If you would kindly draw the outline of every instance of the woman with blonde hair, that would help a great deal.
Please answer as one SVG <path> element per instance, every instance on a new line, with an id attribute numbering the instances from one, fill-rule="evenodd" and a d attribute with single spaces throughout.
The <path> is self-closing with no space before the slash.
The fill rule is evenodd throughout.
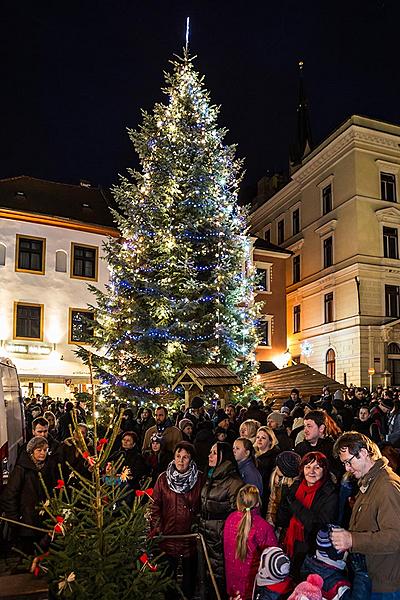
<path id="1" fill-rule="evenodd" d="M 258 429 L 254 446 L 255 446 L 257 461 L 257 466 L 262 478 L 263 485 L 262 506 L 262 515 L 265 516 L 268 504 L 270 489 L 270 481 L 272 472 L 276 464 L 276 459 L 280 452 L 278 445 L 278 441 L 272 429 L 266 426 L 263 426 Z"/>
<path id="2" fill-rule="evenodd" d="M 257 487 L 250 485 L 245 485 L 238 492 L 236 503 L 237 510 L 229 515 L 226 521 L 224 529 L 224 549 L 227 592 L 228 596 L 236 597 L 239 593 L 242 600 L 251 600 L 254 581 L 258 568 L 260 557 L 263 550 L 268 547 L 277 545 L 276 537 L 272 527 L 260 516 L 259 511 L 261 501 Z"/>
<path id="3" fill-rule="evenodd" d="M 254 444 L 255 442 L 257 431 L 260 427 L 260 422 L 254 419 L 247 419 L 241 423 L 239 430 L 239 437 L 248 439 Z"/>

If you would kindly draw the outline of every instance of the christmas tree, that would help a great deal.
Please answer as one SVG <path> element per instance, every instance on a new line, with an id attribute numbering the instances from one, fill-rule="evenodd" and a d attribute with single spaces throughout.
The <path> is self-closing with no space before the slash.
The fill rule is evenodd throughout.
<path id="1" fill-rule="evenodd" d="M 151 589 L 151 597 L 157 600 L 163 600 L 165 591 L 174 585 L 158 564 L 158 558 L 152 556 L 152 541 L 148 536 L 145 500 L 152 501 L 152 489 L 137 490 L 131 508 L 126 502 L 128 496 L 126 484 L 131 474 L 128 469 L 121 469 L 121 460 L 115 464 L 109 463 L 109 456 L 118 432 L 121 418 L 111 418 L 105 439 L 97 436 L 96 403 L 93 395 L 92 411 L 94 447 L 88 446 L 76 422 L 75 427 L 78 437 L 72 441 L 86 464 L 85 473 L 72 468 L 68 480 L 64 481 L 62 471 L 53 494 L 47 490 L 47 499 L 42 508 L 42 513 L 47 516 L 48 538 L 42 542 L 48 548 L 35 558 L 31 568 L 35 575 L 44 574 L 49 582 L 49 598 L 69 598 L 73 600 L 129 600 L 133 598 L 146 598 Z"/>
<path id="2" fill-rule="evenodd" d="M 128 131 L 140 159 L 141 173 L 131 170 L 113 190 L 117 207 L 113 214 L 122 237 L 109 240 L 105 247 L 111 281 L 104 292 L 92 287 L 97 299 L 95 333 L 92 343 L 98 352 L 93 362 L 103 382 L 113 389 L 124 388 L 128 394 L 152 393 L 156 389 L 171 383 L 179 371 L 189 364 L 215 362 L 227 365 L 246 380 L 254 373 L 254 349 L 258 339 L 256 324 L 257 308 L 253 300 L 254 273 L 251 264 L 251 250 L 245 213 L 236 203 L 241 174 L 241 161 L 235 159 L 235 147 L 222 143 L 227 130 L 216 127 L 219 108 L 211 104 L 201 76 L 194 69 L 193 60 L 185 50 L 183 59 L 174 60 L 172 73 L 166 75 L 167 104 L 156 104 L 152 113 L 143 112 L 143 122 L 138 131 Z M 85 349 L 77 351 L 85 360 Z"/>

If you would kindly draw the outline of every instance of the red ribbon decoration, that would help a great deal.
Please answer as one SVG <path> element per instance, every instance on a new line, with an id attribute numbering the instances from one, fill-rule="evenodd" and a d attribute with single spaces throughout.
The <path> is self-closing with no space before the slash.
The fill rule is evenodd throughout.
<path id="1" fill-rule="evenodd" d="M 136 490 L 135 494 L 136 494 L 137 497 L 140 497 L 146 495 L 150 497 L 152 497 L 154 489 L 152 488 L 147 488 L 149 489 L 141 490 Z"/>
<path id="2" fill-rule="evenodd" d="M 108 443 L 108 439 L 104 438 L 100 438 L 98 442 L 97 447 L 96 447 L 98 452 Z"/>
<path id="3" fill-rule="evenodd" d="M 65 483 L 62 479 L 58 479 L 57 482 L 57 486 L 56 484 L 55 489 L 61 489 L 65 487 Z"/>
<path id="4" fill-rule="evenodd" d="M 150 570 L 150 571 L 154 572 L 157 570 L 157 566 L 150 563 L 148 559 L 148 555 L 145 553 L 139 557 L 139 561 L 143 564 L 143 568 L 147 566 Z"/>
<path id="5" fill-rule="evenodd" d="M 60 516 L 57 516 L 56 519 L 57 523 L 54 528 L 54 532 L 57 533 L 63 533 L 63 529 L 62 525 L 64 522 L 64 517 Z"/>

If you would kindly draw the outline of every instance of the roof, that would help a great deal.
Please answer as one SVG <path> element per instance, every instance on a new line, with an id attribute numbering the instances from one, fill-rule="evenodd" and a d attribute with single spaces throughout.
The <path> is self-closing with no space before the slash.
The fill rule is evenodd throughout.
<path id="1" fill-rule="evenodd" d="M 263 239 L 258 237 L 252 236 L 254 240 L 253 247 L 254 250 L 265 250 L 271 252 L 276 252 L 283 253 L 289 255 L 294 254 L 289 250 L 284 248 L 266 241 L 266 240 Z"/>
<path id="2" fill-rule="evenodd" d="M 241 386 L 242 382 L 237 375 L 225 366 L 216 364 L 208 364 L 204 365 L 190 365 L 179 375 L 173 384 L 171 389 L 175 389 L 178 385 L 191 384 L 197 385 L 200 390 L 203 391 L 205 387 L 216 387 Z"/>
<path id="3" fill-rule="evenodd" d="M 63 218 L 82 222 L 110 227 L 116 227 L 109 209 L 113 198 L 99 187 L 88 187 L 84 185 L 73 185 L 49 181 L 27 176 L 19 176 L 0 180 L 0 208 L 9 209 L 18 211 Z"/>
<path id="4" fill-rule="evenodd" d="M 267 397 L 285 398 L 289 396 L 292 389 L 297 387 L 303 397 L 308 397 L 315 394 L 320 394 L 325 385 L 333 392 L 346 386 L 330 378 L 305 364 L 302 363 L 291 367 L 288 367 L 269 373 L 259 375 L 259 382 L 267 389 Z"/>

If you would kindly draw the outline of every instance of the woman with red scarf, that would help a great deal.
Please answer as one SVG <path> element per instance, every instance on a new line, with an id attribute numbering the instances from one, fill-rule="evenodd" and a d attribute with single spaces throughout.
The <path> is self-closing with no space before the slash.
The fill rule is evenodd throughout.
<path id="1" fill-rule="evenodd" d="M 300 475 L 299 480 L 294 482 L 287 494 L 281 501 L 278 511 L 276 527 L 283 527 L 282 544 L 284 549 L 292 561 L 292 574 L 294 578 L 299 580 L 299 574 L 301 566 L 306 555 L 314 552 L 318 530 L 322 527 L 335 522 L 338 508 L 338 494 L 329 475 L 328 461 L 325 455 L 319 452 L 310 452 L 303 457 L 300 466 Z"/>

